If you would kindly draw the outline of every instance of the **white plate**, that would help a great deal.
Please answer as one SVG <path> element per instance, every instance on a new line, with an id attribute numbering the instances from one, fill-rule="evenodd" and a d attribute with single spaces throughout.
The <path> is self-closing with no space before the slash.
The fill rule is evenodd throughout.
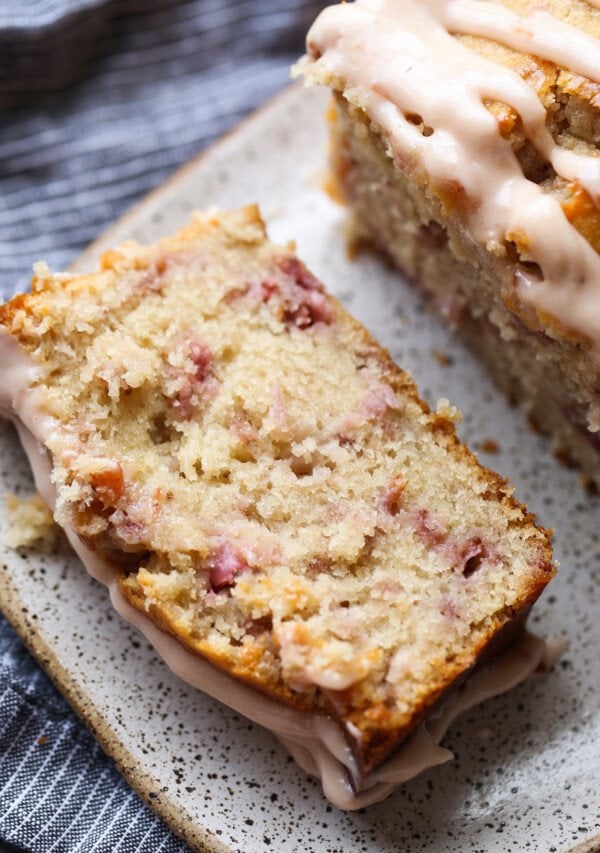
<path id="1" fill-rule="evenodd" d="M 274 851 L 564 851 L 582 843 L 584 851 L 600 849 L 598 802 L 600 757 L 599 660 L 599 621 L 593 605 L 600 553 L 597 500 L 583 493 L 576 473 L 559 467 L 546 441 L 529 430 L 521 413 L 510 409 L 474 360 L 423 305 L 416 294 L 374 256 L 348 262 L 343 234 L 344 212 L 320 188 L 325 168 L 324 92 L 292 87 L 132 210 L 83 256 L 75 267 L 91 268 L 100 249 L 128 238 L 150 241 L 184 223 L 192 209 L 216 204 L 227 207 L 260 201 L 273 240 L 297 239 L 299 255 L 414 375 L 428 401 L 447 396 L 467 414 L 461 432 L 475 450 L 483 439 L 495 438 L 501 451 L 481 458 L 515 481 L 518 496 L 528 502 L 543 524 L 556 528 L 556 554 L 562 570 L 538 605 L 530 625 L 540 634 L 568 636 L 570 647 L 553 673 L 538 676 L 509 695 L 491 701 L 455 723 L 443 742 L 457 754 L 455 761 L 421 775 L 383 803 L 358 813 L 340 813 L 327 803 L 318 784 L 303 773 L 269 734 L 176 679 L 134 629 L 112 613 L 106 590 L 89 578 L 75 557 L 66 552 L 46 557 L 29 551 L 26 566 L 22 557 L 6 551 L 0 589 L 4 612 L 134 786 L 160 815 L 191 844 L 211 850 Z M 0 425 L 0 490 L 31 491 L 31 478 L 11 427 Z M 433 355 L 434 350 L 452 355 L 454 364 L 444 368 Z"/>

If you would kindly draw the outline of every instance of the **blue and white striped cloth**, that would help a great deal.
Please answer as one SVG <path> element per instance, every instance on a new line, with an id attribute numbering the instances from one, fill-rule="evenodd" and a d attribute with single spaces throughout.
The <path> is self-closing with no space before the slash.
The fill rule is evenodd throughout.
<path id="1" fill-rule="evenodd" d="M 65 268 L 85 245 L 135 201 L 288 81 L 290 63 L 302 52 L 304 32 L 324 2 L 302 0 L 5 0 L 0 6 L 0 295 L 5 298 L 27 287 L 32 264 L 42 257 L 56 270 Z M 131 853 L 145 851 L 171 853 L 187 849 L 139 800 L 29 655 L 6 622 L 0 616 L 0 839 L 36 853 Z"/>

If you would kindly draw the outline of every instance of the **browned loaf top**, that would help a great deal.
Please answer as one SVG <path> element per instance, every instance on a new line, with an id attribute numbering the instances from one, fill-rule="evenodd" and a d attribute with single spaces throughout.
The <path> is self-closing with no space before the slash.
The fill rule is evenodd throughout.
<path id="1" fill-rule="evenodd" d="M 194 218 L 186 228 L 148 248 L 130 243 L 103 256 L 100 270 L 90 275 L 53 275 L 39 264 L 29 292 L 0 307 L 0 327 L 18 341 L 41 368 L 39 386 L 45 410 L 55 421 L 46 443 L 52 457 L 57 494 L 56 519 L 113 564 L 126 598 L 187 647 L 237 678 L 290 705 L 330 713 L 341 723 L 365 774 L 383 761 L 499 635 L 520 621 L 553 574 L 549 536 L 512 497 L 506 482 L 483 467 L 455 436 L 456 412 L 443 402 L 433 414 L 421 400 L 411 379 L 322 286 L 288 247 L 271 245 L 256 207 Z"/>

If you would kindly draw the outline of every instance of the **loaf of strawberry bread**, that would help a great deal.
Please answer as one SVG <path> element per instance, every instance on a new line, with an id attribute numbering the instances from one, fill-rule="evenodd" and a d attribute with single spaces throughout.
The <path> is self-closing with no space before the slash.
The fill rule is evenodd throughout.
<path id="1" fill-rule="evenodd" d="M 591 482 L 600 485 L 600 76 L 600 3 L 581 0 L 359 0 L 326 8 L 309 31 L 306 56 L 298 68 L 308 82 L 330 85 L 336 95 L 331 112 L 332 164 L 339 189 L 355 215 L 355 236 L 376 246 L 427 294 L 448 322 L 459 329 L 512 399 L 523 403 L 537 427 L 553 435 L 559 455 L 579 464 Z"/>

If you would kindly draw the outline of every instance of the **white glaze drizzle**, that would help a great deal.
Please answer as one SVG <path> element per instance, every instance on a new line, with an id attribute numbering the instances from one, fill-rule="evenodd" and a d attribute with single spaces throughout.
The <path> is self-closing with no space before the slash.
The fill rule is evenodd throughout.
<path id="1" fill-rule="evenodd" d="M 425 0 L 425 4 L 434 9 L 438 18 L 450 32 L 484 37 L 497 41 L 522 53 L 532 54 L 543 59 L 551 61 L 595 82 L 600 83 L 600 60 L 599 43 L 596 38 L 542 10 L 520 17 L 509 9 L 488 0 Z"/>
<path id="2" fill-rule="evenodd" d="M 590 71 L 600 79 L 600 41 L 541 12 L 522 20 L 501 5 L 467 0 L 361 0 L 325 9 L 310 30 L 307 41 L 310 57 L 300 66 L 309 79 L 341 79 L 347 99 L 365 109 L 381 129 L 395 159 L 407 169 L 419 162 L 435 185 L 462 187 L 468 200 L 464 207 L 465 224 L 474 242 L 487 248 L 524 233 L 529 244 L 525 259 L 537 262 L 544 274 L 542 281 L 524 272 L 505 286 L 514 287 L 521 302 L 531 307 L 541 319 L 554 316 L 563 327 L 589 340 L 595 358 L 600 360 L 600 258 L 582 235 L 569 223 L 557 199 L 526 178 L 509 143 L 501 135 L 496 120 L 485 107 L 485 99 L 511 105 L 521 117 L 525 133 L 561 177 L 579 182 L 600 204 L 600 158 L 568 151 L 556 144 L 546 128 L 546 111 L 533 90 L 517 73 L 482 56 L 453 37 L 449 32 L 476 32 L 556 59 L 567 67 Z M 435 133 L 425 137 L 405 116 L 418 114 Z"/>
<path id="3" fill-rule="evenodd" d="M 549 654 L 545 641 L 528 634 L 492 664 L 480 670 L 450 697 L 442 709 L 412 734 L 392 757 L 362 782 L 363 788 L 357 792 L 361 782 L 352 752 L 338 725 L 326 715 L 295 710 L 230 677 L 202 658 L 189 652 L 172 636 L 162 631 L 143 613 L 132 606 L 123 596 L 111 564 L 86 547 L 73 530 L 66 529 L 66 535 L 90 575 L 108 587 L 112 604 L 119 614 L 142 632 L 170 668 L 178 677 L 273 732 L 306 772 L 321 779 L 325 796 L 340 809 L 354 810 L 385 799 L 399 785 L 427 769 L 452 759 L 453 753 L 437 744 L 459 713 L 490 697 L 504 692 L 527 678 Z M 42 398 L 35 386 L 41 374 L 30 355 L 20 348 L 10 336 L 0 330 L 0 414 L 14 421 L 32 468 L 37 489 L 49 506 L 54 507 L 56 495 L 51 479 L 52 458 L 44 445 L 48 435 L 60 425 L 43 411 Z"/>

